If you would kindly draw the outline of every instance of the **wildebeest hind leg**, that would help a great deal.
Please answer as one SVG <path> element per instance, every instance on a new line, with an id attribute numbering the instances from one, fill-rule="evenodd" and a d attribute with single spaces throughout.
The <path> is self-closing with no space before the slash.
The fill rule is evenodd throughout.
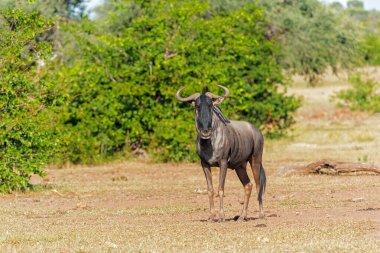
<path id="1" fill-rule="evenodd" d="M 239 219 L 238 217 L 238 221 L 243 221 L 247 220 L 247 211 L 250 197 L 252 189 L 252 183 L 251 183 L 246 171 L 246 166 L 245 166 L 235 170 L 240 180 L 244 187 L 244 202 L 242 210 Z"/>
<path id="2" fill-rule="evenodd" d="M 219 185 L 218 193 L 220 202 L 220 209 L 218 222 L 223 222 L 225 221 L 225 217 L 223 204 L 224 190 L 225 183 L 227 171 L 227 162 L 226 160 L 222 160 L 220 163 Z"/>
<path id="3" fill-rule="evenodd" d="M 256 191 L 259 196 L 260 186 L 261 161 L 257 161 L 257 160 L 253 158 L 250 162 L 251 167 L 253 174 L 256 186 Z M 259 218 L 264 218 L 264 212 L 263 208 L 262 201 L 259 200 Z"/>

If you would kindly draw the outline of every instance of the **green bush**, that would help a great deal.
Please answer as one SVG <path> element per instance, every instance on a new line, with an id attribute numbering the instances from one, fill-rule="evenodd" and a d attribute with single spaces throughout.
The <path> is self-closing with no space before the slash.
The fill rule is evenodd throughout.
<path id="1" fill-rule="evenodd" d="M 366 35 L 364 39 L 364 54 L 365 60 L 368 64 L 373 65 L 380 65 L 380 35 Z"/>
<path id="2" fill-rule="evenodd" d="M 338 100 L 338 106 L 351 108 L 349 109 L 354 110 L 359 110 L 376 112 L 380 112 L 380 95 L 376 93 L 378 88 L 380 88 L 379 84 L 375 81 L 371 79 L 363 78 L 363 74 L 357 73 L 350 78 L 350 82 L 353 88 L 341 91 L 336 95 L 335 99 Z"/>
<path id="3" fill-rule="evenodd" d="M 250 121 L 259 127 L 270 136 L 276 136 L 280 134 L 294 122 L 291 113 L 300 105 L 298 100 L 279 91 L 279 87 L 284 85 L 280 65 L 276 62 L 277 48 L 265 35 L 267 23 L 262 10 L 255 4 L 248 4 L 233 10 L 223 10 L 214 8 L 202 1 L 109 1 L 104 9 L 109 11 L 99 17 L 102 22 L 84 20 L 76 26 L 71 23 L 62 26 L 68 34 L 66 43 L 74 43 L 79 49 L 65 51 L 63 62 L 58 73 L 52 79 L 59 80 L 57 85 L 69 98 L 69 103 L 61 109 L 60 115 L 63 126 L 61 130 L 63 140 L 67 145 L 64 158 L 74 162 L 91 162 L 107 158 L 137 148 L 144 148 L 157 159 L 165 161 L 194 160 L 196 156 L 194 150 L 195 131 L 193 110 L 190 105 L 181 103 L 175 100 L 175 92 L 182 86 L 187 86 L 185 94 L 198 92 L 207 84 L 214 93 L 220 92 L 215 85 L 222 84 L 229 88 L 231 92 L 230 98 L 223 103 L 222 108 L 228 117 Z"/>
<path id="4" fill-rule="evenodd" d="M 0 12 L 0 67 L 1 71 L 0 78 L 0 193 L 15 190 L 24 190 L 30 187 L 29 179 L 32 174 L 44 175 L 41 169 L 51 156 L 57 141 L 53 137 L 52 125 L 53 121 L 47 110 L 55 100 L 51 95 L 51 86 L 41 77 L 43 73 L 38 62 L 45 59 L 51 55 L 51 45 L 45 41 L 39 40 L 40 35 L 54 27 L 53 21 L 43 17 L 37 12 L 26 13 L 19 9 L 9 9 Z"/>

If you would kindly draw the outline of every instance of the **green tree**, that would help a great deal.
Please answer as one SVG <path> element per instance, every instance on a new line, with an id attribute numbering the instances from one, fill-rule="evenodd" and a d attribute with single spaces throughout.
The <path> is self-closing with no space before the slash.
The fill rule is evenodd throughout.
<path id="1" fill-rule="evenodd" d="M 336 72 L 339 68 L 348 69 L 359 64 L 361 58 L 359 29 L 355 21 L 332 8 L 327 6 L 316 0 L 291 0 L 287 1 L 271 0 L 258 0 L 266 9 L 271 25 L 267 33 L 267 37 L 272 37 L 280 43 L 281 49 L 280 61 L 285 68 L 292 73 L 304 75 L 311 84 L 315 84 L 320 76 L 329 68 Z"/>
<path id="2" fill-rule="evenodd" d="M 51 54 L 52 47 L 48 42 L 37 39 L 40 35 L 54 28 L 54 23 L 50 20 L 45 18 L 35 11 L 28 13 L 20 9 L 8 9 L 0 12 L 0 67 L 1 71 L 0 78 L 0 192 L 16 190 L 24 190 L 30 187 L 29 179 L 32 174 L 43 175 L 42 169 L 45 163 L 48 162 L 58 141 L 53 137 L 52 124 L 55 121 L 46 114 L 55 101 L 51 93 L 52 88 L 43 77 L 42 64 Z"/>
<path id="3" fill-rule="evenodd" d="M 351 0 L 347 1 L 347 8 L 356 9 L 364 9 L 364 5 L 363 1 L 357 0 Z"/>
<path id="4" fill-rule="evenodd" d="M 368 11 L 364 9 L 364 5 L 363 2 L 354 0 L 356 1 L 349 1 L 347 4 L 347 8 L 346 10 L 349 15 L 361 21 L 368 19 L 368 15 L 369 13 Z"/>
<path id="5" fill-rule="evenodd" d="M 55 1 L 45 0 L 5 0 L 0 3 L 0 7 L 7 9 L 22 9 L 28 12 L 38 12 L 44 16 L 52 19 L 56 23 L 56 27 L 38 35 L 37 40 L 48 42 L 53 46 L 53 50 L 56 57 L 67 59 L 63 53 L 63 47 L 67 47 L 71 50 L 76 50 L 75 46 L 75 42 L 69 43 L 64 42 L 64 38 L 71 35 L 64 33 L 62 29 L 57 29 L 60 23 L 69 22 L 78 22 L 82 19 L 86 19 L 88 13 L 86 6 L 87 0 L 59 0 Z"/>
<path id="6" fill-rule="evenodd" d="M 193 1 L 109 1 L 106 7 L 107 13 L 99 16 L 104 22 L 83 20 L 80 26 L 66 26 L 68 34 L 74 34 L 66 40 L 77 42 L 81 50 L 64 52 L 73 62 L 62 66 L 58 77 L 61 87 L 70 98 L 70 102 L 60 114 L 64 123 L 63 138 L 68 145 L 66 154 L 72 162 L 86 162 L 113 156 L 121 151 L 143 147 L 161 161 L 191 159 L 195 158 L 194 146 L 195 134 L 192 108 L 175 100 L 175 91 L 186 84 L 186 93 L 199 92 L 206 84 L 216 93 L 215 84 L 222 84 L 230 88 L 232 96 L 221 105 L 226 115 L 236 119 L 244 119 L 254 123 L 269 135 L 276 135 L 281 133 L 294 122 L 291 114 L 299 105 L 298 100 L 279 91 L 279 87 L 284 86 L 281 67 L 276 61 L 277 50 L 272 41 L 265 36 L 267 22 L 261 9 L 255 4 L 247 4 L 240 8 L 225 10 L 212 7 L 207 2 Z"/>
<path id="7" fill-rule="evenodd" d="M 344 7 L 342 3 L 338 2 L 334 2 L 330 4 L 330 8 L 331 7 L 335 9 L 340 11 L 345 9 L 344 8 Z"/>
<path id="8" fill-rule="evenodd" d="M 351 8 L 347 8 L 345 11 L 350 17 L 353 20 L 359 24 L 361 28 L 362 32 L 359 37 L 362 43 L 358 46 L 362 49 L 362 53 L 361 57 L 366 64 L 373 65 L 380 65 L 380 12 L 375 10 L 369 11 L 362 8 L 353 8 L 351 4 Z"/>
<path id="9" fill-rule="evenodd" d="M 87 0 L 57 0 L 53 1 L 49 0 L 4 0 L 0 3 L 0 7 L 7 8 L 25 8 L 29 10 L 36 10 L 40 12 L 45 16 L 49 17 L 53 17 L 57 16 L 67 18 L 83 18 L 86 14 L 86 6 Z"/>

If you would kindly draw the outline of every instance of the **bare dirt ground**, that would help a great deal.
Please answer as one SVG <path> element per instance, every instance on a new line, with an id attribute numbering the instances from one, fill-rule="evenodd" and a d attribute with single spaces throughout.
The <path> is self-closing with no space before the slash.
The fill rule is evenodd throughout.
<path id="1" fill-rule="evenodd" d="M 208 217 L 208 197 L 205 191 L 206 184 L 202 170 L 198 164 L 160 164 L 137 161 L 128 161 L 93 167 L 75 166 L 62 169 L 48 169 L 48 176 L 40 182 L 45 186 L 41 191 L 0 195 L 0 252 L 380 252 L 380 177 L 367 175 L 343 176 L 312 175 L 308 176 L 284 176 L 283 172 L 295 166 L 304 165 L 323 158 L 355 162 L 361 161 L 380 165 L 380 116 L 375 114 L 352 112 L 334 107 L 329 98 L 335 91 L 347 87 L 344 80 L 329 80 L 318 88 L 306 88 L 300 80 L 289 92 L 303 96 L 304 104 L 297 114 L 297 123 L 287 138 L 279 140 L 267 140 L 264 156 L 264 164 L 268 178 L 267 189 L 264 197 L 265 219 L 258 219 L 258 206 L 255 196 L 251 198 L 247 222 L 237 223 L 231 218 L 240 213 L 243 190 L 233 170 L 228 172 L 224 201 L 227 221 L 223 223 L 209 223 L 204 220 Z M 213 174 L 214 183 L 217 188 L 218 170 L 214 169 Z"/>

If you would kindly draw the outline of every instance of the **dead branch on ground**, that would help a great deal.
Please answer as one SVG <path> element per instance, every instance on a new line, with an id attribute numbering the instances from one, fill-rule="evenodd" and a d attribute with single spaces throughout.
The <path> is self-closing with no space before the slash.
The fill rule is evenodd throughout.
<path id="1" fill-rule="evenodd" d="M 303 167 L 298 168 L 291 171 L 290 170 L 290 174 L 299 174 L 303 175 L 316 174 L 339 175 L 361 175 L 365 174 L 370 175 L 380 175 L 380 168 L 372 164 L 363 163 L 341 162 L 333 160 L 321 160 L 316 162 L 315 162 Z"/>

